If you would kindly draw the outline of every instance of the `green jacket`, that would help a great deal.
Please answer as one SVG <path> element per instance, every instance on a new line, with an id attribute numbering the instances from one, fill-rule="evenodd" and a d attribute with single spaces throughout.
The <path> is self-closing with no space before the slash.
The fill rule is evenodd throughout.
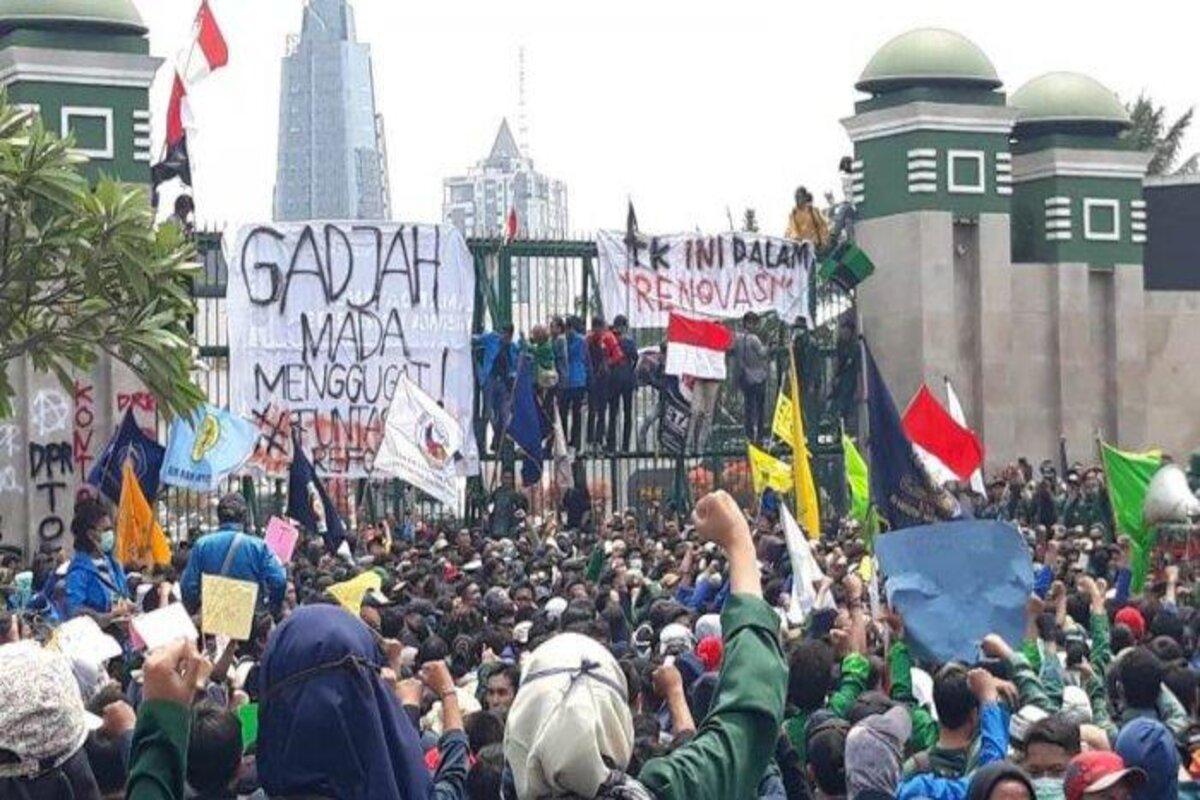
<path id="1" fill-rule="evenodd" d="M 864 656 L 852 652 L 843 658 L 839 686 L 827 702 L 825 707 L 839 717 L 845 718 L 856 701 L 859 695 L 865 691 L 869 676 L 870 664 Z M 806 763 L 806 728 L 810 712 L 791 708 L 783 724 L 784 731 L 800 759 L 801 764 Z"/>
<path id="2" fill-rule="evenodd" d="M 779 616 L 758 596 L 731 594 L 721 615 L 724 644 L 724 656 L 713 704 L 691 740 L 668 755 L 647 761 L 638 778 L 658 800 L 690 800 L 756 798 L 758 784 L 773 756 L 786 700 L 787 669 L 779 639 Z"/>
<path id="3" fill-rule="evenodd" d="M 181 800 L 184 795 L 186 757 L 190 738 L 191 714 L 187 707 L 171 702 L 148 700 L 140 705 L 130 757 L 130 767 L 126 796 L 127 800 Z"/>
<path id="4" fill-rule="evenodd" d="M 911 675 L 912 671 L 911 656 L 906 644 L 900 640 L 892 644 L 888 655 L 891 684 L 890 696 L 894 700 L 909 707 L 911 722 L 911 733 L 908 745 L 908 751 L 919 751 L 934 747 L 938 738 L 938 724 L 929 711 L 918 704 L 913 693 Z"/>

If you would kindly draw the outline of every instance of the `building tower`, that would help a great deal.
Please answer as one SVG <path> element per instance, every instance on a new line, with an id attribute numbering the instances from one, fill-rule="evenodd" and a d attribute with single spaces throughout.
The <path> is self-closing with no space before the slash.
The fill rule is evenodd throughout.
<path id="1" fill-rule="evenodd" d="M 382 135 L 383 123 L 376 113 L 370 47 L 356 40 L 354 12 L 346 0 L 306 0 L 301 32 L 283 59 L 280 106 L 278 162 L 273 215 L 280 221 L 318 219 L 388 219 L 391 212 Z"/>
<path id="2" fill-rule="evenodd" d="M 1057 425 L 1070 442 L 1085 448 L 1097 429 L 1113 440 L 1133 444 L 1147 440 L 1145 301 L 1142 258 L 1148 225 L 1142 184 L 1150 155 L 1137 150 L 1120 134 L 1130 126 L 1129 114 L 1114 93 L 1089 76 L 1068 72 L 1051 72 L 1031 80 L 1011 95 L 1010 104 L 1018 113 L 1013 134 L 1013 210 L 1014 310 L 1042 299 L 1056 324 L 1049 329 L 1036 325 L 1026 331 L 1043 334 L 1041 341 L 1017 342 L 1015 351 L 1042 350 L 1055 355 L 1048 371 L 1038 363 L 1017 380 L 1027 381 L 1029 390 L 1055 400 L 1046 406 L 1057 411 Z"/>
<path id="3" fill-rule="evenodd" d="M 943 375 L 952 377 L 972 423 L 990 443 L 1012 441 L 1014 420 L 1009 394 L 1010 203 L 1012 188 L 1009 136 L 1017 112 L 1006 105 L 995 66 L 977 45 L 955 32 L 921 28 L 891 39 L 871 58 L 855 87 L 871 96 L 855 104 L 855 114 L 842 122 L 853 144 L 858 216 L 856 238 L 879 266 L 873 279 L 860 287 L 859 308 L 863 331 L 897 400 L 903 404 L 923 382 L 939 387 Z"/>
<path id="4" fill-rule="evenodd" d="M 131 0 L 7 0 L 0 4 L 0 83 L 7 91 L 10 102 L 37 111 L 48 130 L 75 137 L 78 152 L 88 157 L 87 173 L 94 179 L 102 173 L 135 183 L 150 183 L 151 131 L 148 91 L 161 60 L 150 56 L 147 29 Z"/>

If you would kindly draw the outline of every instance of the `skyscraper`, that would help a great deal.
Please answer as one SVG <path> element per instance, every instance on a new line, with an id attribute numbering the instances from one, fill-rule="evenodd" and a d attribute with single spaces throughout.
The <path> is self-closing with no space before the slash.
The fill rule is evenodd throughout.
<path id="1" fill-rule="evenodd" d="M 277 220 L 332 219 L 387 219 L 390 215 L 382 116 L 376 114 L 370 48 L 356 40 L 354 12 L 346 0 L 306 0 L 300 37 L 290 40 L 282 68 L 277 173 L 273 213 Z"/>
<path id="2" fill-rule="evenodd" d="M 497 236 L 503 233 L 509 208 L 516 209 L 521 236 L 531 238 L 564 237 L 568 234 L 567 193 L 565 184 L 536 172 L 532 159 L 522 152 L 511 132 L 507 120 L 503 120 L 488 157 L 480 161 L 464 175 L 444 179 L 443 219 L 460 229 L 465 236 Z"/>

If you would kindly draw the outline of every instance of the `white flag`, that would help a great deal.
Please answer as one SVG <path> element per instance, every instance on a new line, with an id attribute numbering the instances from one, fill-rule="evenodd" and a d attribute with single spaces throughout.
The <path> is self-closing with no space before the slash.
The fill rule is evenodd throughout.
<path id="1" fill-rule="evenodd" d="M 815 609 L 817 597 L 816 584 L 824 578 L 824 574 L 812 553 L 811 547 L 795 519 L 785 504 L 780 504 L 784 533 L 792 569 L 792 590 L 787 616 L 789 624 L 798 625 Z M 835 607 L 830 593 L 826 592 L 820 605 L 820 609 Z"/>
<path id="2" fill-rule="evenodd" d="M 571 454 L 568 447 L 558 408 L 554 406 L 553 445 L 553 458 L 555 470 L 555 479 L 562 491 L 569 489 L 574 487 L 574 480 Z"/>
<path id="3" fill-rule="evenodd" d="M 948 377 L 944 381 L 947 393 L 947 410 L 951 417 L 964 428 L 970 429 L 966 422 L 964 411 L 959 399 Z M 973 472 L 970 477 L 970 484 L 973 491 L 981 495 L 986 495 L 981 466 Z"/>
<path id="4" fill-rule="evenodd" d="M 458 474 L 456 463 L 463 445 L 463 432 L 454 417 L 405 375 L 398 381 L 386 423 L 384 440 L 374 461 L 374 470 L 382 475 L 397 477 L 423 491 L 448 506 L 456 507 L 458 503 Z"/>

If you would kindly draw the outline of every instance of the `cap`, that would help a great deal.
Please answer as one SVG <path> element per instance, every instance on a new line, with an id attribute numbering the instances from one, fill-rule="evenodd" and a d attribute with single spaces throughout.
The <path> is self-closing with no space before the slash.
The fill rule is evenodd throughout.
<path id="1" fill-rule="evenodd" d="M 1090 751 L 1079 755 L 1072 759 L 1066 770 L 1063 783 L 1065 800 L 1081 800 L 1086 793 L 1099 792 L 1112 787 L 1127 778 L 1139 785 L 1145 780 L 1145 773 L 1136 768 L 1127 768 L 1122 758 L 1115 753 L 1104 751 Z"/>
<path id="2" fill-rule="evenodd" d="M 1124 624 L 1131 630 L 1138 641 L 1144 638 L 1146 626 L 1144 618 L 1140 612 L 1135 608 L 1131 606 L 1127 606 L 1120 609 L 1116 614 L 1114 620 L 1115 624 Z"/>
<path id="3" fill-rule="evenodd" d="M 69 660 L 62 654 L 46 650 L 31 641 L 0 646 L 0 750 L 7 750 L 17 757 L 17 762 L 0 765 L 0 777 L 26 776 L 59 766 L 78 750 L 87 736 L 84 705 Z"/>

